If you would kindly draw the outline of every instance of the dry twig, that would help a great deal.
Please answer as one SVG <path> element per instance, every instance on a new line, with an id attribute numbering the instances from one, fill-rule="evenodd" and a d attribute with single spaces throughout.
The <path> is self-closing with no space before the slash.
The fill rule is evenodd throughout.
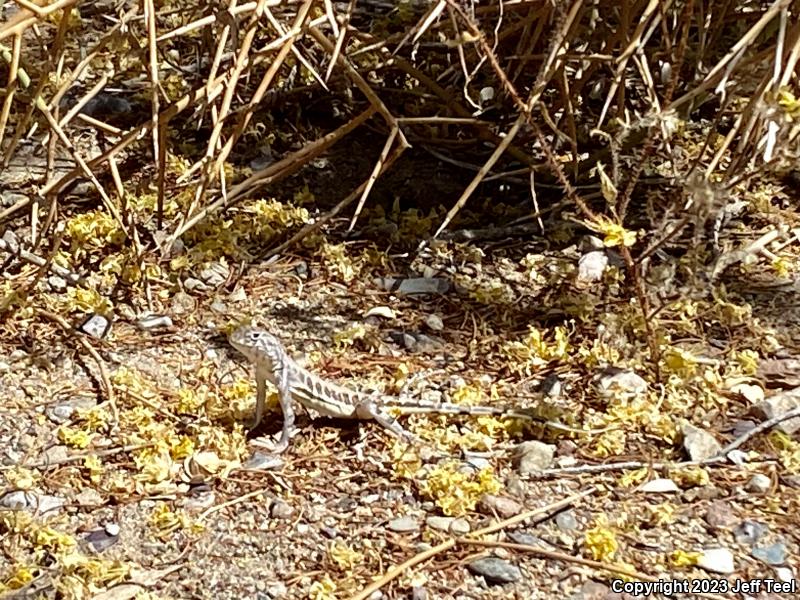
<path id="1" fill-rule="evenodd" d="M 78 335 L 66 320 L 61 316 L 46 310 L 38 309 L 37 313 L 54 322 L 67 334 L 75 338 L 78 342 L 95 361 L 97 364 L 107 401 L 111 406 L 115 421 L 115 423 L 119 423 L 119 418 L 114 391 L 106 368 L 105 363 L 98 353 L 83 335 Z"/>
<path id="2" fill-rule="evenodd" d="M 461 542 L 500 531 L 535 517 L 543 518 L 577 502 L 582 499 L 592 495 L 598 490 L 594 486 L 586 490 L 551 504 L 516 515 L 471 533 L 462 538 L 452 538 L 418 554 L 403 563 L 392 568 L 378 579 L 353 596 L 349 600 L 364 600 L 376 591 L 411 568 L 454 547 Z"/>
<path id="3" fill-rule="evenodd" d="M 725 462 L 729 453 L 738 448 L 756 435 L 784 421 L 800 416 L 800 407 L 794 409 L 765 421 L 738 437 L 714 456 L 699 461 L 669 462 L 658 462 L 630 461 L 593 465 L 587 465 L 543 470 L 532 475 L 533 478 L 544 478 L 570 474 L 594 473 L 647 468 L 659 471 L 698 466 L 708 466 Z"/>

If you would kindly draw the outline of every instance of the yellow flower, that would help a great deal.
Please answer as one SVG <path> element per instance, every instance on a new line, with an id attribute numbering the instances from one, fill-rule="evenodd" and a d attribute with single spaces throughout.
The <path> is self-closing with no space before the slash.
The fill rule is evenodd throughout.
<path id="1" fill-rule="evenodd" d="M 363 561 L 363 554 L 354 550 L 344 543 L 340 541 L 336 541 L 328 547 L 328 556 L 336 565 L 339 569 L 343 571 L 351 569 L 356 565 Z"/>
<path id="2" fill-rule="evenodd" d="M 585 544 L 587 549 L 591 554 L 594 560 L 603 561 L 609 561 L 617 553 L 619 546 L 615 532 L 608 527 L 608 522 L 605 516 L 601 515 L 596 521 L 596 526 L 587 531 L 585 535 Z"/>
<path id="3" fill-rule="evenodd" d="M 67 426 L 60 426 L 57 431 L 57 438 L 63 443 L 74 448 L 83 449 L 87 447 L 91 442 L 94 436 L 86 431 L 72 428 Z"/>

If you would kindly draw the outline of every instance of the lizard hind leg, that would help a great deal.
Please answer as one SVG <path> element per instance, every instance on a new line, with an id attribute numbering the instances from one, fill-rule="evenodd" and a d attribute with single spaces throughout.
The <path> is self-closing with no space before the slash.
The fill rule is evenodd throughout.
<path id="1" fill-rule="evenodd" d="M 394 417 L 384 410 L 380 409 L 374 401 L 370 400 L 365 400 L 358 403 L 355 408 L 355 415 L 358 420 L 373 420 L 384 428 L 393 435 L 412 443 L 420 443 L 420 440 L 401 426 Z"/>

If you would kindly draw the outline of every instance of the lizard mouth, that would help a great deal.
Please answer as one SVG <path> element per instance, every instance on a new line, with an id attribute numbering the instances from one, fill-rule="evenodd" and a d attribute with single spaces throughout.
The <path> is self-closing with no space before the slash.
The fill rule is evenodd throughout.
<path id="1" fill-rule="evenodd" d="M 221 332 L 218 332 L 208 336 L 208 343 L 220 346 L 224 346 L 230 342 L 230 338 Z"/>

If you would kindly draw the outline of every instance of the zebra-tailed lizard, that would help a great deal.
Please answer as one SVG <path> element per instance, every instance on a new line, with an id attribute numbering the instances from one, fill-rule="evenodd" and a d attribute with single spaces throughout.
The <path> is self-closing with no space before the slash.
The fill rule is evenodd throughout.
<path id="1" fill-rule="evenodd" d="M 266 397 L 266 382 L 270 381 L 278 389 L 280 406 L 283 413 L 283 427 L 280 440 L 274 451 L 279 454 L 288 447 L 295 419 L 294 401 L 325 416 L 345 419 L 374 420 L 393 434 L 409 441 L 419 442 L 414 436 L 401 427 L 390 413 L 408 414 L 421 413 L 479 415 L 499 415 L 534 420 L 542 420 L 527 412 L 508 408 L 454 404 L 442 402 L 433 402 L 361 393 L 326 381 L 299 366 L 288 354 L 283 345 L 277 338 L 266 331 L 255 327 L 245 326 L 234 331 L 229 338 L 231 345 L 243 354 L 255 367 L 257 394 L 255 417 L 252 428 L 257 427 L 262 420 Z M 590 434 L 600 433 L 608 430 L 586 430 L 574 428 L 552 421 L 541 421 L 551 428 L 577 433 Z"/>

